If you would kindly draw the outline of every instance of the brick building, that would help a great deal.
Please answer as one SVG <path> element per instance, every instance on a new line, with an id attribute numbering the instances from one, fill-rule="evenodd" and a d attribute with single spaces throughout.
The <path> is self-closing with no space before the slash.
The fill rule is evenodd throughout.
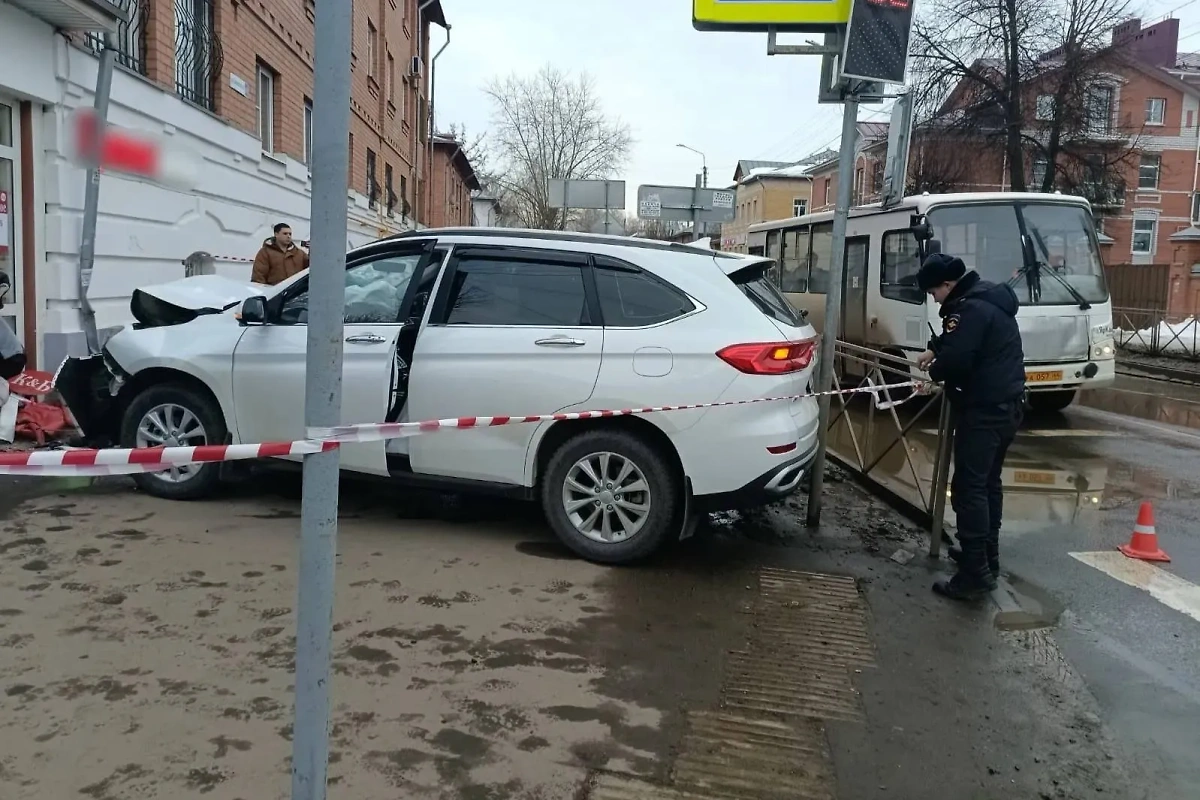
<path id="1" fill-rule="evenodd" d="M 746 237 L 749 226 L 762 222 L 799 216 L 809 212 L 813 179 L 806 172 L 813 161 L 811 157 L 801 162 L 785 162 L 742 160 L 737 165 L 733 178 L 735 182 L 735 220 L 721 225 L 720 249 L 732 252 L 747 253 Z"/>
<path id="2" fill-rule="evenodd" d="M 66 33 L 62 15 L 87 11 L 98 21 L 122 12 L 115 34 L 117 54 L 108 118 L 115 125 L 158 135 L 196 157 L 203 165 L 196 190 L 187 193 L 107 173 L 101 179 L 95 267 L 89 296 L 101 329 L 129 322 L 128 300 L 134 288 L 184 277 L 183 260 L 198 250 L 213 254 L 216 273 L 240 280 L 249 279 L 249 262 L 275 222 L 288 221 L 300 239 L 309 239 L 311 133 L 321 114 L 311 106 L 315 0 L 1 0 L 0 5 L 0 53 L 23 68 L 0 70 L 0 186 L 8 216 L 0 228 L 10 239 L 0 251 L 0 267 L 13 275 L 16 291 L 4 311 L 38 366 L 53 369 L 66 354 L 83 352 L 76 286 L 85 173 L 70 162 L 70 119 L 74 109 L 93 105 L 99 36 L 84 32 Z M 429 93 L 437 58 L 432 28 L 447 27 L 440 0 L 354 0 L 347 247 L 431 222 L 433 150 Z"/>
<path id="3" fill-rule="evenodd" d="M 469 226 L 473 224 L 472 192 L 477 192 L 482 188 L 461 142 L 451 136 L 438 134 L 433 137 L 433 158 L 431 166 L 431 200 L 428 217 L 430 227 Z"/>

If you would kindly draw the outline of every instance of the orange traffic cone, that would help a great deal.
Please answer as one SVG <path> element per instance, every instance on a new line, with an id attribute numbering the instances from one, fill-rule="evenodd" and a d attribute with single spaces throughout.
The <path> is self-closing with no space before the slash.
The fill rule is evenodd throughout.
<path id="1" fill-rule="evenodd" d="M 1150 502 L 1142 502 L 1130 542 L 1126 545 L 1121 545 L 1117 548 L 1127 557 L 1147 561 L 1170 562 L 1169 556 L 1158 546 L 1152 507 Z"/>

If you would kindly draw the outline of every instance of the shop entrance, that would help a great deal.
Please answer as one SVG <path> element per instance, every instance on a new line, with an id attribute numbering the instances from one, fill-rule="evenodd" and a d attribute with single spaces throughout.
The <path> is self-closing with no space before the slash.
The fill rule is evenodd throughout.
<path id="1" fill-rule="evenodd" d="M 8 275 L 12 288 L 3 302 L 4 306 L 0 311 L 0 321 L 10 326 L 20 340 L 24 341 L 23 295 L 24 287 L 21 271 L 19 210 L 21 206 L 19 194 L 20 162 L 20 141 L 18 105 L 0 94 L 0 270 Z"/>

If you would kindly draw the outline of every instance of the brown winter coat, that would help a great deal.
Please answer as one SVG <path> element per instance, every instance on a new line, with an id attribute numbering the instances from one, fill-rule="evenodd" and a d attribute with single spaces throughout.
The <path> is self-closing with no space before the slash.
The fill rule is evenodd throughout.
<path id="1" fill-rule="evenodd" d="M 254 261 L 251 282 L 275 286 L 309 267 L 309 254 L 294 244 L 285 252 L 272 237 L 265 240 Z"/>

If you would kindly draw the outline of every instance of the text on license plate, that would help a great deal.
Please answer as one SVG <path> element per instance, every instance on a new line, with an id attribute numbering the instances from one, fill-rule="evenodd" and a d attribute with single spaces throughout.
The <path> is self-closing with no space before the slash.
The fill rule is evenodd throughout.
<path id="1" fill-rule="evenodd" d="M 1014 482 L 1021 484 L 1046 485 L 1053 485 L 1056 481 L 1056 476 L 1054 472 L 1031 471 L 1016 471 L 1014 474 Z"/>
<path id="2" fill-rule="evenodd" d="M 1060 370 L 1056 371 L 1048 371 L 1026 372 L 1026 380 L 1028 383 L 1049 382 L 1061 381 L 1063 378 L 1063 372 Z"/>

